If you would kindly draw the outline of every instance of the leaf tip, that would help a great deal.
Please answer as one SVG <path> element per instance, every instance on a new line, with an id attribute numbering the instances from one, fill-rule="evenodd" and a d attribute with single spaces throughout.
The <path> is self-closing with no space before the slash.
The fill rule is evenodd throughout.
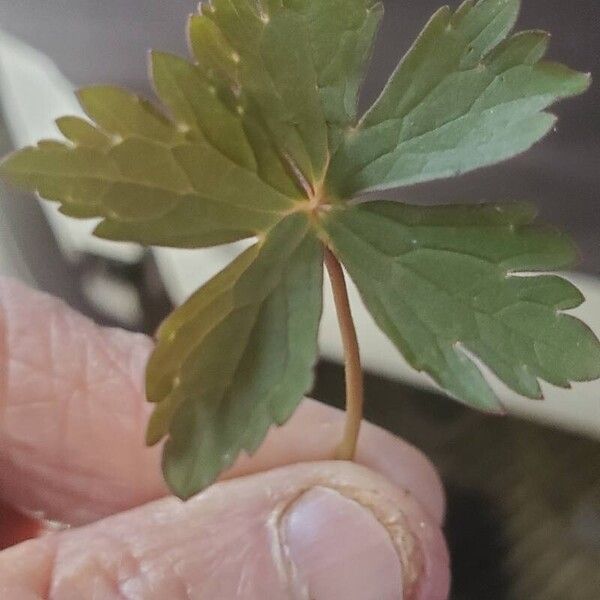
<path id="1" fill-rule="evenodd" d="M 155 49 L 149 49 L 148 52 L 148 58 L 151 69 L 153 71 L 158 68 L 165 66 L 167 62 L 170 58 L 174 56 L 167 52 L 162 51 Z"/>
<path id="2" fill-rule="evenodd" d="M 148 447 L 153 447 L 161 441 L 162 437 L 158 435 L 155 431 L 151 429 L 149 425 L 145 435 L 145 445 Z"/>
<path id="3" fill-rule="evenodd" d="M 183 501 L 188 500 L 211 485 L 214 481 L 197 480 L 197 478 L 191 475 L 189 471 L 189 465 L 172 464 L 171 449 L 172 440 L 168 440 L 163 450 L 162 465 L 163 478 L 169 489 L 176 497 Z"/>

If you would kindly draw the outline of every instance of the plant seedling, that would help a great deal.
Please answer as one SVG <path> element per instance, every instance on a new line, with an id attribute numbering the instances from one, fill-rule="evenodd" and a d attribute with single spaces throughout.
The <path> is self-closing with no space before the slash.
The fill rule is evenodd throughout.
<path id="1" fill-rule="evenodd" d="M 202 248 L 254 237 L 257 241 L 164 321 L 147 369 L 147 397 L 156 406 L 148 427 L 147 442 L 154 445 L 166 437 L 163 462 L 166 481 L 184 499 L 208 486 L 244 451 L 254 453 L 272 425 L 287 421 L 312 383 L 322 302 L 323 264 L 331 279 L 345 350 L 348 418 L 338 458 L 353 458 L 362 413 L 363 391 L 359 352 L 345 285 L 343 263 L 375 321 L 413 367 L 428 374 L 449 395 L 477 409 L 500 413 L 503 408 L 476 361 L 480 361 L 511 389 L 531 399 L 542 398 L 540 380 L 562 387 L 600 377 L 600 342 L 584 323 L 563 311 L 579 306 L 585 298 L 573 285 L 557 275 L 533 273 L 568 268 L 577 257 L 571 242 L 558 232 L 534 224 L 535 211 L 529 204 L 418 206 L 370 198 L 394 188 L 457 175 L 507 159 L 528 149 L 554 127 L 555 117 L 545 110 L 554 102 L 586 91 L 590 77 L 544 59 L 549 36 L 540 30 L 512 34 L 520 0 L 467 0 L 456 11 L 444 6 L 432 17 L 373 105 L 360 119 L 357 113 L 357 96 L 384 8 L 375 0 L 213 0 L 189 20 L 189 40 L 194 63 L 165 53 L 152 53 L 151 70 L 156 92 L 167 112 L 121 89 L 106 86 L 81 89 L 79 99 L 90 120 L 64 116 L 57 123 L 65 141 L 44 141 L 11 155 L 1 166 L 5 178 L 59 204 L 64 215 L 102 219 L 94 233 L 102 238 L 171 247 Z"/>

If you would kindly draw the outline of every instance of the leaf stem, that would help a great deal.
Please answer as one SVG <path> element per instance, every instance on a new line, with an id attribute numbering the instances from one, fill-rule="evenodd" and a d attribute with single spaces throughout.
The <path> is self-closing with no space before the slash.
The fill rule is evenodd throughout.
<path id="1" fill-rule="evenodd" d="M 358 437 L 363 416 L 364 394 L 363 374 L 361 365 L 359 347 L 355 328 L 351 312 L 344 272 L 338 260 L 329 248 L 325 248 L 324 259 L 331 283 L 344 351 L 345 368 L 346 402 L 346 418 L 343 437 L 336 451 L 336 458 L 340 460 L 353 460 L 355 455 Z"/>

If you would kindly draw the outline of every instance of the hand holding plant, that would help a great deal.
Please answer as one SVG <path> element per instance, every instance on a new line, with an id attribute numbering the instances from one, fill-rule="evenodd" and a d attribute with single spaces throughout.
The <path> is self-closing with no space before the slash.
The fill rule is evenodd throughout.
<path id="1" fill-rule="evenodd" d="M 600 377 L 600 343 L 582 322 L 564 312 L 579 306 L 584 299 L 575 287 L 557 275 L 533 275 L 532 271 L 552 271 L 572 266 L 576 252 L 563 234 L 534 224 L 535 211 L 527 204 L 457 205 L 428 208 L 370 198 L 394 188 L 456 175 L 506 159 L 526 150 L 554 127 L 555 118 L 545 110 L 555 101 L 584 92 L 590 78 L 544 59 L 549 37 L 539 30 L 511 34 L 519 9 L 519 0 L 468 0 L 455 11 L 445 7 L 435 14 L 369 111 L 358 119 L 357 95 L 383 8 L 369 0 L 215 0 L 190 19 L 189 36 L 194 64 L 168 54 L 152 54 L 152 73 L 156 91 L 170 116 L 131 94 L 111 87 L 86 88 L 78 96 L 92 122 L 67 117 L 57 122 L 67 141 L 43 141 L 10 157 L 1 168 L 8 179 L 60 204 L 63 213 L 80 218 L 102 218 L 95 233 L 103 238 L 196 249 L 255 236 L 257 242 L 174 312 L 157 333 L 158 344 L 148 364 L 146 392 L 155 409 L 146 436 L 151 445 L 166 437 L 163 462 L 166 481 L 174 492 L 185 499 L 211 484 L 242 452 L 255 453 L 272 425 L 286 423 L 311 385 L 321 310 L 323 259 L 332 278 L 346 348 L 348 423 L 338 457 L 353 458 L 361 415 L 362 385 L 358 352 L 340 264 L 347 268 L 373 318 L 414 368 L 423 371 L 452 397 L 490 413 L 503 409 L 476 361 L 480 361 L 514 391 L 536 400 L 542 397 L 540 380 L 562 387 Z"/>
<path id="2" fill-rule="evenodd" d="M 73 527 L 0 551 L 0 597 L 4 600 L 48 599 L 225 600 L 286 600 L 299 597 L 309 588 L 314 600 L 396 600 L 400 594 L 415 600 L 444 600 L 448 589 L 448 559 L 441 531 L 443 500 L 440 482 L 430 464 L 417 450 L 373 425 L 365 424 L 356 463 L 317 462 L 332 452 L 343 423 L 343 413 L 306 399 L 286 426 L 272 430 L 253 459 L 242 459 L 206 492 L 184 503 L 170 496 L 160 472 L 160 448 L 144 449 L 143 438 L 150 406 L 143 395 L 144 366 L 154 343 L 145 336 L 99 327 L 56 299 L 0 277 L 0 361 L 2 412 L 0 422 L 0 540 L 7 532 L 3 502 Z"/>

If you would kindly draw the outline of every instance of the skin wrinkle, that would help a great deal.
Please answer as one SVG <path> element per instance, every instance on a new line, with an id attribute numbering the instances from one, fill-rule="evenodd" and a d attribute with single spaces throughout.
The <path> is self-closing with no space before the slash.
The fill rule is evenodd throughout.
<path id="1" fill-rule="evenodd" d="M 95 568 L 96 578 L 99 573 L 101 576 L 101 580 L 107 584 L 107 588 L 110 588 L 114 592 L 114 596 L 109 600 L 134 600 L 134 599 L 123 594 L 120 588 L 119 581 L 112 576 L 111 572 L 102 565 L 100 561 L 95 561 Z M 94 595 L 96 595 L 96 590 L 94 590 Z"/>
<path id="2" fill-rule="evenodd" d="M 50 308 L 48 322 L 48 344 L 39 344 L 39 348 L 48 347 L 48 355 L 44 361 L 44 375 L 54 387 L 54 395 L 50 394 L 41 398 L 32 398 L 32 405 L 63 403 L 66 408 L 71 402 L 68 397 L 77 395 L 86 400 L 85 405 L 91 410 L 94 398 L 101 400 L 93 388 L 102 383 L 101 377 L 89 378 L 90 352 L 93 357 L 97 347 L 102 350 L 112 368 L 117 370 L 119 381 L 125 380 L 133 390 L 125 395 L 135 398 L 141 395 L 140 385 L 135 383 L 133 376 L 133 364 L 138 363 L 151 344 L 123 345 L 127 352 L 123 355 L 120 344 L 109 344 L 109 330 L 104 330 L 81 319 L 78 315 L 61 312 L 62 304 L 44 297 L 43 301 L 38 300 L 34 306 L 38 310 L 45 311 Z M 78 460 L 74 460 L 68 437 L 69 421 L 72 410 L 65 408 L 57 412 L 63 415 L 62 434 L 56 438 L 57 446 L 32 461 L 30 457 L 36 446 L 35 442 L 15 437 L 9 429 L 4 431 L 5 445 L 3 464 L 8 473 L 13 469 L 19 472 L 26 466 L 27 472 L 46 482 L 47 495 L 54 479 L 63 479 L 58 475 L 67 468 L 72 482 L 85 481 L 83 486 L 69 484 L 71 496 L 93 499 L 107 482 L 114 488 L 119 487 L 119 480 L 111 481 L 110 473 L 98 473 L 96 468 L 84 468 Z M 80 348 L 83 343 L 85 369 L 71 369 L 69 378 L 57 368 L 50 369 L 48 365 L 58 365 L 53 360 L 63 331 L 68 333 L 66 342 Z M 8 344 L 4 342 L 4 350 L 0 357 L 3 361 L 1 372 L 4 380 L 12 365 L 21 364 L 33 372 L 39 372 L 40 366 L 14 354 L 8 359 Z M 145 405 L 141 402 L 128 402 L 123 414 L 128 415 L 127 408 L 134 408 L 141 418 Z M 24 402 L 1 407 L 3 414 L 14 409 L 20 410 L 25 406 L 29 406 L 26 397 Z M 5 294 L 1 294 L 2 312 L 8 316 L 10 303 L 6 301 Z M 4 341 L 9 335 L 16 340 L 16 332 L 11 333 L 0 320 Z M 119 508 L 118 503 L 111 503 L 109 497 L 103 497 L 102 502 L 105 506 Z M 100 331 L 102 343 L 92 344 L 91 337 Z M 5 321 L 18 323 L 23 320 L 17 317 Z M 122 368 L 123 361 L 131 364 L 129 369 Z M 5 384 L 3 397 L 7 397 L 8 389 Z M 54 491 L 60 496 L 60 487 Z M 82 322 L 86 323 L 86 327 L 80 327 Z M 82 493 L 79 488 L 90 491 Z M 119 355 L 127 356 L 125 361 Z M 15 347 L 23 347 L 20 342 Z"/>
<path id="3" fill-rule="evenodd" d="M 404 576 L 404 600 L 410 600 L 419 596 L 421 578 L 426 575 L 424 551 L 413 528 L 427 526 L 413 514 L 412 520 L 397 508 L 399 498 L 389 490 L 382 491 L 376 480 L 360 488 L 348 478 L 356 467 L 352 465 L 353 469 L 340 476 L 331 471 L 308 473 L 304 483 L 297 487 L 293 479 L 287 484 L 288 488 L 273 488 L 267 483 L 262 494 L 264 503 L 269 504 L 272 497 L 281 497 L 281 501 L 260 517 L 247 533 L 251 538 L 255 526 L 260 531 L 266 528 L 272 535 L 271 554 L 274 567 L 283 566 L 277 570 L 282 576 L 282 592 L 287 588 L 294 600 L 308 600 L 307 596 L 298 593 L 282 527 L 282 520 L 286 514 L 305 493 L 318 488 L 330 489 L 368 509 L 387 531 L 396 550 Z M 99 550 L 101 555 L 94 564 L 111 577 L 124 600 L 138 599 L 141 591 L 148 589 L 143 583 L 149 583 L 146 574 L 158 560 L 169 560 L 169 553 L 157 546 L 141 545 L 139 554 L 130 546 L 128 527 L 122 522 L 115 528 L 116 536 L 102 532 L 100 542 L 105 538 L 109 544 L 106 548 L 100 543 Z M 255 566 L 253 554 L 247 554 L 250 547 L 243 544 L 234 551 L 234 562 L 239 562 L 250 570 Z M 184 574 L 174 562 L 160 579 L 171 581 L 171 576 L 176 574 L 178 582 L 183 583 Z M 77 552 L 77 545 L 85 536 L 58 554 L 57 562 L 68 565 L 69 554 Z M 119 555 L 113 564 L 118 567 L 125 564 L 127 577 L 104 561 L 102 554 L 110 561 L 112 545 Z M 226 491 L 213 488 L 203 502 L 214 503 Z M 201 596 L 203 587 L 186 589 L 186 597 L 192 597 L 192 591 Z M 210 562 L 204 564 L 208 571 L 219 568 L 216 563 L 211 567 Z M 242 571 L 238 588 L 244 590 L 244 576 Z M 222 554 L 218 553 L 213 557 L 220 562 L 224 559 Z M 77 566 L 72 574 L 76 582 L 79 571 Z M 413 499 L 407 491 L 400 498 Z M 87 559 L 82 565 L 84 569 L 91 563 Z M 184 545 L 194 540 L 190 539 L 179 543 Z M 58 534 L 64 539 L 70 534 Z M 66 580 L 68 586 L 69 573 L 67 569 Z M 227 560 L 231 560 L 233 555 L 227 554 Z M 194 509 L 198 510 L 201 504 L 196 504 Z M 168 527 L 168 521 L 162 524 Z M 128 581 L 133 584 L 128 588 Z"/>
<path id="4" fill-rule="evenodd" d="M 150 348 L 150 344 L 148 341 L 148 352 L 140 353 L 137 345 L 135 350 L 129 353 L 129 376 L 136 390 L 145 397 L 145 385 L 140 380 L 139 385 L 135 385 L 134 373 L 138 372 L 142 369 L 136 367 L 140 357 L 143 358 L 144 368 Z M 145 421 L 150 413 L 151 408 L 148 402 L 133 402 L 135 422 L 141 422 Z M 137 466 L 136 471 L 143 471 L 144 469 L 142 455 L 138 453 L 136 462 Z M 145 443 L 144 436 L 139 436 L 142 438 L 142 442 Z M 105 343 L 109 343 L 107 339 Z"/>
<path id="5" fill-rule="evenodd" d="M 111 578 L 114 580 L 115 590 L 124 600 L 138 600 L 135 594 L 128 593 L 126 589 L 128 583 L 136 578 L 143 581 L 147 579 L 143 568 L 142 561 L 137 557 L 129 546 L 121 544 L 119 540 L 114 538 L 108 533 L 103 533 L 108 542 L 116 547 L 125 550 L 119 553 L 119 564 L 117 572 L 117 577 Z M 119 570 L 123 570 L 125 564 L 128 572 L 125 576 L 119 574 Z M 110 572 L 108 574 L 110 578 Z"/>
<path id="6" fill-rule="evenodd" d="M 33 364 L 24 358 L 11 355 L 6 362 L 6 370 L 9 375 L 10 373 L 10 364 L 25 367 L 33 372 L 39 372 L 41 369 L 39 365 Z M 54 369 L 48 369 L 44 371 L 44 377 L 53 382 L 53 388 L 55 380 L 62 382 L 68 382 L 68 379 L 54 372 Z"/>
<path id="7" fill-rule="evenodd" d="M 127 491 L 128 485 L 115 478 L 111 480 L 110 473 L 97 473 L 94 468 L 86 469 L 78 465 L 70 464 L 68 468 L 71 479 L 74 483 L 69 484 L 69 496 L 72 500 L 77 499 L 93 501 L 106 507 L 110 507 L 112 512 L 123 507 L 121 502 L 111 501 L 116 489 L 120 487 Z M 19 463 L 27 462 L 29 465 L 27 473 L 33 475 L 46 483 L 44 493 L 47 499 L 53 492 L 59 497 L 63 496 L 65 485 L 64 479 L 60 484 L 54 485 L 54 481 L 64 472 L 65 466 L 58 461 L 48 459 L 46 455 L 42 457 L 37 456 L 36 467 L 31 466 L 31 461 L 24 461 L 22 457 L 30 455 L 31 448 L 24 443 L 10 442 L 11 452 L 6 460 L 0 460 L 0 465 L 4 465 L 2 471 L 18 467 Z M 110 496 L 98 492 L 108 486 L 111 488 Z M 44 459 L 42 464 L 40 458 Z"/>
<path id="8" fill-rule="evenodd" d="M 42 579 L 45 585 L 43 585 L 39 596 L 40 600 L 49 600 L 51 597 L 51 588 L 57 563 L 58 536 L 50 536 L 44 540 L 45 560 L 46 571 Z"/>
<path id="9" fill-rule="evenodd" d="M 52 397 L 55 398 L 63 397 L 64 409 L 60 411 L 58 445 L 57 449 L 59 462 L 65 462 L 68 457 L 67 449 L 69 444 L 69 437 L 71 406 L 73 398 L 77 392 L 76 386 L 71 388 L 68 393 L 65 389 L 60 395 L 56 382 L 56 378 L 52 376 Z M 53 359 L 58 355 L 57 336 L 57 321 L 60 317 L 55 308 L 50 316 L 49 339 L 48 347 L 49 353 L 47 360 L 54 375 L 60 362 Z M 83 372 L 78 370 L 78 375 Z M 85 371 L 83 375 L 85 378 Z"/>
<path id="10" fill-rule="evenodd" d="M 172 568 L 173 568 L 173 573 L 177 576 L 175 580 L 179 586 L 179 588 L 183 593 L 182 600 L 194 600 L 192 596 L 192 590 L 190 585 L 186 583 L 184 577 L 180 571 L 178 563 L 175 563 Z"/>
<path id="11" fill-rule="evenodd" d="M 89 375 L 89 372 L 75 385 L 71 387 L 70 392 L 73 394 L 80 392 L 86 394 L 93 395 L 94 387 L 99 384 L 104 382 L 102 378 L 94 382 L 92 378 L 86 379 Z M 32 371 L 39 371 L 39 366 L 31 363 L 22 357 L 11 356 L 6 369 L 2 369 L 2 374 L 9 371 L 8 367 L 11 363 L 26 367 Z M 44 373 L 44 377 L 52 382 L 53 388 L 58 383 L 72 383 L 71 379 L 58 374 L 53 367 L 52 370 Z M 114 359 L 113 364 L 115 368 L 122 375 L 126 376 L 130 379 L 136 396 L 143 392 L 139 388 L 133 381 L 132 373 L 121 368 L 118 362 Z M 45 397 L 28 402 L 27 400 L 19 401 L 18 408 L 24 407 L 41 406 L 46 403 L 53 403 Z M 86 355 L 89 355 L 89 349 L 92 341 L 86 338 L 84 346 Z M 140 413 L 140 407 L 143 408 L 143 404 L 136 404 L 136 408 Z M 10 410 L 12 406 L 6 406 L 4 410 Z M 86 369 L 90 359 L 86 359 Z M 101 346 L 94 344 L 95 349 Z M 58 397 L 55 390 L 54 397 Z M 50 359 L 48 362 L 54 364 Z M 2 361 L 3 365 L 7 361 Z M 48 398 L 53 397 L 48 394 Z M 0 359 L 3 357 L 0 353 Z"/>
<path id="12" fill-rule="evenodd" d="M 45 600 L 50 598 L 51 590 L 54 579 L 54 575 L 57 563 L 57 547 L 58 541 L 56 538 L 48 542 L 51 546 L 50 553 L 48 560 L 48 572 L 46 576 L 45 580 L 47 584 L 44 589 L 42 597 Z"/>
<path id="13" fill-rule="evenodd" d="M 236 592 L 237 596 L 242 599 L 248 597 L 244 590 L 252 589 L 252 567 L 254 566 L 252 562 L 253 555 L 248 555 L 248 558 L 242 564 L 238 577 L 238 584 Z M 243 547 L 242 554 L 247 554 L 250 546 L 248 542 L 247 547 Z"/>
<path id="14" fill-rule="evenodd" d="M 102 559 L 102 547 L 100 547 L 100 552 L 98 556 L 93 556 L 91 560 L 87 560 L 83 567 L 89 568 L 91 563 L 93 564 L 94 580 L 98 579 L 99 574 L 102 580 L 115 594 L 109 600 L 132 600 L 121 592 L 120 585 L 120 580 L 117 569 L 113 575 L 107 567 Z M 58 534 L 56 537 L 56 549 L 53 562 L 54 566 L 53 572 L 49 578 L 48 585 L 48 599 L 60 598 L 56 595 L 60 590 L 63 585 L 64 577 L 59 578 L 56 573 L 56 567 L 59 563 L 68 564 L 68 559 L 69 553 L 73 551 L 69 548 L 62 535 Z M 104 532 L 101 537 L 97 537 L 93 542 L 96 546 L 102 541 L 108 537 Z M 116 544 L 121 552 L 125 549 L 120 542 Z M 67 570 L 66 577 L 67 582 L 71 574 Z M 64 591 L 72 593 L 68 588 Z M 72 574 L 77 575 L 78 569 Z M 127 562 L 120 559 L 120 563 Z"/>
<path id="15" fill-rule="evenodd" d="M 48 322 L 50 323 L 48 344 L 46 346 L 50 351 L 43 361 L 43 365 L 28 361 L 25 357 L 10 354 L 9 361 L 27 367 L 33 371 L 37 371 L 41 368 L 45 369 L 44 375 L 53 382 L 54 390 L 56 397 L 56 383 L 68 384 L 77 391 L 90 391 L 96 383 L 92 380 L 86 379 L 85 375 L 73 386 L 73 381 L 71 377 L 65 377 L 56 370 L 55 362 L 51 358 L 57 354 L 57 339 L 61 335 L 57 333 L 56 329 L 68 330 L 70 342 L 79 342 L 80 337 L 85 345 L 86 354 L 89 354 L 89 346 L 93 341 L 94 349 L 102 347 L 96 342 L 103 339 L 103 335 L 98 335 L 110 330 L 104 330 L 94 324 L 90 328 L 90 322 L 86 322 L 85 336 L 78 333 L 74 338 L 73 333 L 81 319 L 79 315 L 68 314 L 66 319 L 63 314 L 62 305 L 50 298 L 44 298 L 45 302 L 40 302 L 38 308 L 43 311 L 47 305 L 51 307 Z M 112 366 L 121 374 L 128 375 L 112 355 L 106 354 L 106 357 L 111 359 Z M 9 317 L 6 321 L 6 338 L 10 341 L 7 345 L 6 356 L 8 356 L 8 347 L 12 338 L 9 322 L 12 320 Z M 6 299 L 10 295 L 3 292 L 0 296 L 0 303 L 3 299 L 4 314 L 8 314 Z M 19 348 L 22 344 L 15 342 L 14 347 Z M 57 326 L 57 320 L 61 321 L 60 327 Z M 5 287 L 0 285 L 0 292 Z M 139 387 L 133 386 L 136 391 Z M 38 344 L 38 348 L 44 346 Z"/>
<path id="16" fill-rule="evenodd" d="M 101 342 L 99 345 L 94 339 L 93 349 L 99 348 L 111 364 L 111 372 L 114 368 L 117 374 L 121 374 L 131 387 L 133 393 L 133 397 L 145 393 L 139 381 L 134 378 L 131 368 L 124 368 L 122 358 L 122 356 L 116 357 L 115 352 L 116 347 L 115 342 L 115 337 L 109 338 L 115 332 L 121 333 L 121 330 L 109 329 L 98 329 L 102 334 L 98 337 Z M 131 363 L 132 356 L 138 351 L 138 347 L 133 345 L 126 349 L 126 354 L 129 360 L 127 362 Z M 86 336 L 86 351 L 89 351 L 92 341 Z M 137 336 L 141 339 L 146 340 L 145 336 Z M 148 342 L 148 351 L 151 346 Z M 121 352 L 121 347 L 118 351 Z M 92 379 L 87 380 L 92 382 Z"/>
<path id="17" fill-rule="evenodd" d="M 143 494 L 145 499 L 150 499 L 149 496 L 154 497 L 154 491 L 147 493 L 145 490 L 145 485 L 147 481 L 153 481 L 153 477 L 146 477 L 144 481 L 137 482 L 136 475 L 131 483 L 142 492 L 136 494 L 136 491 L 124 489 L 123 493 L 120 488 L 125 488 L 125 481 L 117 481 L 119 488 L 110 481 L 105 482 L 103 477 L 96 477 L 92 484 L 97 490 L 89 489 L 89 497 L 97 497 L 101 499 L 102 503 L 110 507 L 110 498 L 102 498 L 108 494 L 103 491 L 107 487 L 107 492 L 117 497 L 123 497 L 124 500 L 121 506 L 115 506 L 115 511 L 123 507 L 128 503 L 130 498 L 138 498 Z M 115 361 L 120 361 L 123 368 L 123 373 L 128 372 L 131 376 L 131 371 L 127 371 L 126 366 L 126 361 L 130 361 L 141 366 L 142 358 L 146 348 L 149 348 L 150 342 L 146 344 L 136 344 L 136 352 L 125 352 L 119 351 L 119 348 L 127 348 L 129 341 L 137 341 L 128 335 L 124 335 L 115 339 L 116 344 L 112 355 Z M 50 472 L 49 476 L 43 475 L 43 479 L 47 478 L 57 482 L 54 486 L 54 490 L 48 490 L 50 493 L 50 498 L 48 506 L 64 506 L 64 502 L 60 500 L 61 492 L 60 488 L 56 487 L 63 480 L 65 475 L 67 475 L 66 487 L 64 493 L 69 496 L 69 488 L 77 486 L 76 475 L 72 474 L 69 465 L 65 465 L 63 470 L 64 472 L 61 476 L 59 466 L 55 465 L 53 469 L 54 473 Z M 79 354 L 77 349 L 82 342 L 96 334 L 98 330 L 94 328 L 82 326 L 82 321 L 73 319 L 75 325 L 79 326 L 79 335 L 75 335 L 78 330 L 73 327 L 73 332 L 65 341 L 66 345 L 69 349 L 69 353 L 72 357 Z M 16 311 L 17 306 L 25 306 L 23 303 L 26 297 L 17 293 L 14 297 L 17 301 L 14 307 L 11 306 L 15 313 L 15 319 L 13 323 L 15 327 L 20 327 L 17 322 L 26 320 L 27 315 L 22 310 Z M 84 502 L 85 509 L 79 511 L 78 515 L 75 519 L 76 522 L 88 521 L 98 518 L 92 514 L 93 509 L 88 508 Z M 113 388 L 102 388 L 89 402 L 86 407 L 92 407 L 103 401 L 101 394 L 109 393 Z M 23 456 L 17 461 L 21 468 L 27 468 L 32 461 L 32 456 Z M 130 400 L 137 400 L 130 404 L 139 411 L 139 407 L 146 406 L 143 402 L 141 397 L 137 396 Z M 42 306 L 39 301 L 35 305 L 34 311 L 38 313 L 46 312 L 48 305 Z M 129 381 L 129 383 L 135 386 L 136 382 L 138 389 L 144 386 L 135 377 L 135 381 Z M 30 479 L 33 485 L 41 479 L 34 474 Z M 76 369 L 78 364 L 74 361 L 69 361 L 65 364 Z M 115 408 L 127 407 L 129 402 L 124 403 L 115 403 Z M 6 292 L 8 293 L 15 292 L 18 290 L 18 285 Z M 49 324 L 42 313 L 41 316 L 46 327 Z M 78 506 L 82 504 L 79 500 L 75 499 L 74 504 Z M 108 512 L 99 507 L 101 514 Z M 87 349 L 93 350 L 91 342 Z M 134 453 L 137 462 L 140 456 Z M 136 499 L 136 503 L 146 501 Z M 128 396 L 131 394 L 127 391 L 124 394 Z M 76 452 L 73 455 L 76 459 L 78 455 Z M 158 489 L 155 485 L 152 490 Z M 68 324 L 70 319 L 65 319 Z M 93 471 L 90 476 L 95 476 Z M 159 489 L 156 493 L 162 493 Z M 63 368 L 62 373 L 66 373 Z M 126 402 L 130 398 L 125 398 Z M 62 508 L 57 509 L 60 512 Z M 103 481 L 105 484 L 102 488 Z M 130 390 L 127 386 L 126 390 Z M 113 439 L 109 437 L 106 439 Z M 85 415 L 83 417 L 85 421 Z"/>
<path id="18" fill-rule="evenodd" d="M 196 532 L 180 541 L 179 547 L 185 550 L 185 556 L 170 553 L 171 546 L 163 547 L 160 536 L 148 539 L 142 536 L 138 539 L 127 525 L 128 520 L 122 517 L 106 525 L 101 535 L 111 541 L 111 547 L 99 548 L 101 552 L 98 562 L 111 579 L 117 582 L 121 597 L 128 600 L 138 600 L 140 591 L 152 589 L 153 579 L 148 583 L 148 576 L 159 563 L 168 568 L 158 572 L 161 582 L 172 582 L 174 574 L 179 576 L 179 584 L 184 582 L 190 565 L 184 559 L 193 549 Z M 396 504 L 405 505 L 401 495 L 397 496 L 380 485 L 380 480 L 368 481 L 363 486 L 352 482 L 353 469 L 360 469 L 353 465 L 340 465 L 343 470 L 341 476 L 337 474 L 338 465 L 331 464 L 328 472 L 309 472 L 301 489 L 307 491 L 316 487 L 328 487 L 358 502 L 375 513 L 376 517 L 398 542 L 399 556 L 405 556 L 409 574 L 415 572 L 419 577 L 423 572 L 423 556 L 418 554 L 419 546 L 412 543 L 414 529 L 419 527 L 421 512 L 410 511 L 413 516 L 407 524 L 396 508 Z M 256 514 L 253 510 L 255 521 L 246 533 L 251 538 L 255 538 L 251 531 L 265 531 L 265 524 L 272 531 L 274 519 L 271 499 L 282 498 L 286 501 L 279 506 L 279 512 L 294 501 L 302 492 L 297 490 L 296 477 L 291 477 L 283 488 L 266 483 L 260 493 L 263 499 L 258 501 L 267 511 Z M 243 484 L 231 482 L 228 489 L 209 491 L 204 503 L 196 501 L 187 505 L 168 503 L 162 511 L 158 510 L 146 522 L 149 531 L 156 525 L 168 528 L 171 520 L 174 524 L 181 520 L 177 513 L 184 514 L 188 506 L 193 512 L 202 510 L 202 506 L 217 506 Z M 97 530 L 92 530 L 69 543 L 69 533 L 59 534 L 61 541 L 68 544 L 56 561 L 58 565 L 67 567 L 63 593 L 69 594 L 69 575 L 76 583 L 83 582 L 76 567 L 71 574 L 68 569 L 70 555 L 76 556 L 79 545 L 90 539 L 90 534 Z M 250 548 L 238 547 L 234 550 L 235 562 L 253 567 L 253 555 L 247 553 Z M 191 587 L 189 593 L 180 597 L 202 597 L 203 586 L 197 588 Z M 224 555 L 220 552 L 215 552 L 214 560 L 231 559 L 231 553 Z M 117 552 L 122 551 L 124 559 L 113 560 L 112 545 Z M 91 559 L 82 563 L 84 575 L 87 565 L 98 566 Z M 116 566 L 126 564 L 125 575 L 114 570 Z M 204 562 L 207 574 L 212 571 L 210 563 Z M 175 561 L 179 557 L 182 562 L 179 570 Z M 98 538 L 95 534 L 91 539 L 94 544 Z M 433 533 L 437 529 L 430 523 Z M 205 531 L 210 535 L 210 521 L 209 529 Z M 405 596 L 405 600 L 409 600 L 411 596 Z M 293 495 L 290 501 L 285 498 Z M 95 554 L 93 547 L 90 554 Z M 303 469 L 311 468 L 307 465 Z"/>
<path id="19" fill-rule="evenodd" d="M 290 593 L 293 595 L 292 600 L 309 600 L 306 594 L 302 594 L 302 591 L 297 584 L 297 575 L 295 571 L 295 567 L 291 559 L 288 547 L 285 542 L 281 525 L 281 521 L 285 512 L 286 512 L 293 502 L 298 500 L 299 495 L 293 501 L 281 503 L 272 510 L 267 523 L 267 527 L 270 534 L 271 548 L 271 555 L 273 563 L 278 573 L 281 584 L 289 587 Z"/>

